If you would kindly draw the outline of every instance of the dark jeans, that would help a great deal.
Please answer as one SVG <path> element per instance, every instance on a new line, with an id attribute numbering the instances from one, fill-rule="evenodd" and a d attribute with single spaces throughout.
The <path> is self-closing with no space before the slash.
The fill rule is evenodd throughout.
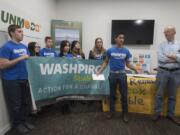
<path id="1" fill-rule="evenodd" d="M 20 124 L 21 124 L 27 120 L 27 116 L 31 110 L 31 101 L 29 85 L 27 80 L 3 80 L 2 83 L 3 83 L 3 87 L 6 101 L 7 103 L 10 116 L 10 118 L 12 122 L 12 126 L 15 127 Z"/>
<path id="2" fill-rule="evenodd" d="M 121 94 L 121 98 L 122 110 L 125 114 L 126 113 L 128 112 L 127 94 L 128 93 L 127 82 L 127 77 L 125 73 L 110 73 L 109 77 L 110 91 L 110 112 L 114 112 L 115 106 L 115 95 L 117 87 L 117 84 L 119 84 L 119 89 Z"/>
<path id="3" fill-rule="evenodd" d="M 156 89 L 155 104 L 155 112 L 159 114 L 161 113 L 162 109 L 163 98 L 165 91 L 166 88 L 167 90 L 168 98 L 168 102 L 167 115 L 170 117 L 174 116 L 175 105 L 176 101 L 176 95 L 178 87 L 180 83 L 180 70 L 174 71 L 172 72 L 161 69 L 158 69 L 158 71 L 156 79 Z"/>

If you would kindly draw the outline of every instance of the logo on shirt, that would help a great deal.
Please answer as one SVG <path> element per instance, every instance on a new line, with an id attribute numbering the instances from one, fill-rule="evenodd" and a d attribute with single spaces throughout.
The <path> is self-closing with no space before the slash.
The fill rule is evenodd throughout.
<path id="1" fill-rule="evenodd" d="M 49 57 L 55 57 L 55 54 L 54 53 L 50 53 L 44 52 L 44 56 Z"/>
<path id="2" fill-rule="evenodd" d="M 14 49 L 13 52 L 14 54 L 25 55 L 27 54 L 27 50 L 25 49 Z"/>
<path id="3" fill-rule="evenodd" d="M 77 55 L 77 58 L 82 59 L 82 56 L 81 55 Z"/>
<path id="4" fill-rule="evenodd" d="M 116 59 L 125 59 L 126 58 L 126 54 L 122 53 L 111 53 L 111 57 L 115 58 Z"/>
<path id="5" fill-rule="evenodd" d="M 101 54 L 96 54 L 95 57 L 97 59 L 102 59 L 103 55 Z"/>

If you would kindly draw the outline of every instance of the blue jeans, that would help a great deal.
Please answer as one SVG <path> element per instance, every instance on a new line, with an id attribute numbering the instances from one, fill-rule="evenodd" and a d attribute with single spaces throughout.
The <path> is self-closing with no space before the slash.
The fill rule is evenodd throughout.
<path id="1" fill-rule="evenodd" d="M 180 70 L 173 71 L 168 71 L 161 69 L 159 69 L 157 74 L 156 81 L 156 90 L 157 90 L 155 98 L 155 112 L 160 115 L 160 114 L 162 110 L 162 105 L 163 97 L 165 90 L 166 89 L 167 89 L 168 99 L 168 110 L 167 115 L 171 117 L 174 115 L 175 106 L 176 100 L 176 95 L 177 89 L 179 85 L 180 81 Z"/>
<path id="2" fill-rule="evenodd" d="M 128 93 L 127 82 L 127 77 L 125 73 L 110 73 L 109 77 L 110 91 L 110 112 L 114 112 L 115 108 L 115 95 L 117 87 L 117 84 L 119 84 L 119 89 L 121 94 L 121 98 L 122 110 L 125 114 L 126 113 L 128 112 L 127 94 Z"/>
<path id="3" fill-rule="evenodd" d="M 27 80 L 3 80 L 2 83 L 3 83 L 3 87 L 6 101 L 8 106 L 8 110 L 10 115 L 10 118 L 12 122 L 12 126 L 15 127 L 19 125 L 20 124 L 24 123 L 27 119 L 27 117 L 29 113 L 31 110 L 31 100 L 29 87 L 28 82 Z"/>

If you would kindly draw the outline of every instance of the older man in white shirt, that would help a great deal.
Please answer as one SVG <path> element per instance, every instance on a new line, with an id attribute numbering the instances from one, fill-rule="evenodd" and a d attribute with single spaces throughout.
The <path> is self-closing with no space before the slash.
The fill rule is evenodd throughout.
<path id="1" fill-rule="evenodd" d="M 167 118 L 173 122 L 178 125 L 180 125 L 180 122 L 176 119 L 174 118 L 174 114 L 176 99 L 176 95 L 177 89 L 179 85 L 180 81 L 180 43 L 176 41 L 175 42 L 175 38 L 176 30 L 174 26 L 166 26 L 164 30 L 164 34 L 167 40 L 167 41 L 161 43 L 158 49 L 158 69 L 156 85 L 157 91 L 155 99 L 155 115 L 153 116 L 153 120 L 156 121 L 160 119 L 160 115 L 162 108 L 162 101 L 165 89 L 167 88 L 168 96 L 168 107 Z"/>

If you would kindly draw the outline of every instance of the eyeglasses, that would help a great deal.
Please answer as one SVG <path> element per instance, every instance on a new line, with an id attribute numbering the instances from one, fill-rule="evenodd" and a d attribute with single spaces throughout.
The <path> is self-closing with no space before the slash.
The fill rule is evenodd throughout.
<path id="1" fill-rule="evenodd" d="M 40 46 L 35 46 L 35 48 L 40 48 Z"/>

